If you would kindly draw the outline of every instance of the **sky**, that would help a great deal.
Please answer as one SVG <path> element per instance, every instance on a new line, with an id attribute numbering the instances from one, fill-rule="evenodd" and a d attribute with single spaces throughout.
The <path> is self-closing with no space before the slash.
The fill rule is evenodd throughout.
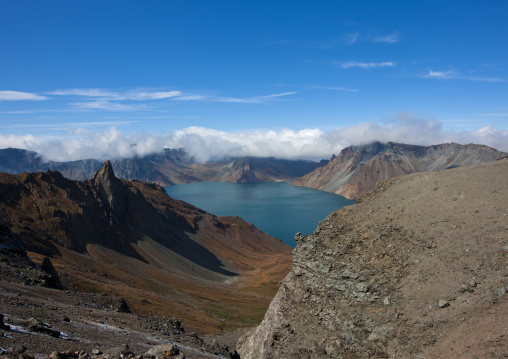
<path id="1" fill-rule="evenodd" d="M 266 156 L 313 159 L 329 158 L 345 147 L 377 140 L 426 145 L 450 142 L 484 144 L 508 152 L 508 1 L 435 0 L 407 1 L 195 0 L 134 1 L 0 0 L 0 148 L 15 147 L 35 151 L 52 160 L 103 159 L 146 155 L 167 148 L 183 148 L 202 162 L 225 156 Z"/>

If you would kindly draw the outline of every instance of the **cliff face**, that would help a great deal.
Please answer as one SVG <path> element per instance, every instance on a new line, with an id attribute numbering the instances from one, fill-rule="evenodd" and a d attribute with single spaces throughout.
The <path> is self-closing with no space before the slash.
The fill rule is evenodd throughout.
<path id="1" fill-rule="evenodd" d="M 417 172 L 435 171 L 476 164 L 491 161 L 507 155 L 492 148 L 481 145 L 461 145 L 453 143 L 430 146 L 420 146 L 401 144 L 389 142 L 385 144 L 375 142 L 368 145 L 347 147 L 337 156 L 332 158 L 327 166 L 321 167 L 295 181 L 292 185 L 310 187 L 338 194 L 350 199 L 356 199 L 374 187 L 377 182 L 401 175 Z"/>
<path id="2" fill-rule="evenodd" d="M 44 256 L 49 256 L 62 277 L 63 284 L 78 291 L 102 292 L 124 297 L 132 310 L 138 314 L 154 313 L 182 317 L 190 328 L 206 332 L 218 332 L 226 328 L 252 325 L 276 290 L 276 283 L 286 274 L 290 264 L 291 248 L 238 218 L 214 216 L 184 202 L 170 198 L 162 187 L 152 184 L 118 179 L 114 174 L 112 165 L 108 160 L 90 180 L 81 182 L 66 179 L 59 172 L 25 173 L 18 175 L 0 174 L 0 221 L 6 229 L 1 246 L 15 247 L 10 238 L 18 238 L 34 261 L 41 262 Z M 245 302 L 252 303 L 252 309 L 245 309 Z M 246 320 L 238 315 L 246 311 Z"/>
<path id="3" fill-rule="evenodd" d="M 296 161 L 270 158 L 243 157 L 234 159 L 221 166 L 221 171 L 214 177 L 210 179 L 214 181 L 244 183 L 261 182 L 284 181 L 294 179 L 302 176 L 316 169 L 320 164 L 316 162 L 300 160 Z"/>
<path id="4" fill-rule="evenodd" d="M 484 164 L 428 173 L 417 173 L 381 182 L 354 205 L 342 208 L 322 221 L 312 235 L 302 237 L 297 235 L 292 268 L 280 287 L 261 324 L 240 339 L 237 348 L 242 358 L 393 358 L 414 357 L 435 358 L 500 356 L 508 350 L 508 340 L 504 337 L 508 307 L 506 260 L 508 253 L 508 188 L 506 181 L 508 174 L 508 158 Z"/>
<path id="5" fill-rule="evenodd" d="M 216 181 L 244 183 L 249 182 L 267 182 L 292 180 L 307 174 L 323 164 L 318 162 L 299 160 L 284 160 L 272 158 L 262 158 L 246 157 L 234 158 L 222 161 L 202 164 L 196 162 L 181 149 L 166 149 L 162 152 L 141 157 L 111 160 L 111 165 L 118 177 L 127 180 L 136 180 L 156 183 L 163 186 L 194 182 L 211 182 Z M 50 170 L 60 172 L 64 177 L 74 180 L 84 181 L 90 179 L 103 164 L 95 159 L 65 162 L 44 161 L 37 153 L 24 150 L 8 148 L 0 151 L 0 172 L 15 174 Z"/>

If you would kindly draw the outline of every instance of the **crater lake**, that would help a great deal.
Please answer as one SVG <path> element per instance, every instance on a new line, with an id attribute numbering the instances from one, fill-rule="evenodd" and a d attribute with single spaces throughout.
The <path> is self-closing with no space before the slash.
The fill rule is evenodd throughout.
<path id="1" fill-rule="evenodd" d="M 344 206 L 355 203 L 342 196 L 305 187 L 295 187 L 283 182 L 255 183 L 242 184 L 223 182 L 201 182 L 164 187 L 171 197 L 185 201 L 217 216 L 237 216 L 250 223 L 267 233 L 278 238 L 292 247 L 296 246 L 294 239 L 295 234 L 299 232 L 303 235 L 310 234 L 316 229 L 318 222 L 322 220 L 332 212 Z"/>

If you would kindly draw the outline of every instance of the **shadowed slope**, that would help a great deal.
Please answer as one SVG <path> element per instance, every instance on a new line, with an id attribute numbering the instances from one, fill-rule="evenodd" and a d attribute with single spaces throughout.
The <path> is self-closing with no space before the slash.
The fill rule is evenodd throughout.
<path id="1" fill-rule="evenodd" d="M 111 293 L 117 296 L 124 296 L 133 310 L 140 313 L 155 312 L 179 316 L 194 321 L 186 326 L 204 331 L 214 331 L 252 324 L 252 318 L 246 322 L 238 315 L 248 302 L 257 303 L 247 316 L 260 316 L 262 312 L 259 308 L 265 306 L 275 291 L 277 281 L 283 277 L 289 265 L 291 249 L 281 242 L 239 219 L 219 218 L 181 201 L 170 198 L 161 186 L 136 181 L 130 182 L 116 178 L 109 160 L 88 182 L 70 181 L 57 172 L 27 173 L 16 175 L 0 174 L 0 202 L 3 208 L 0 217 L 20 238 L 34 260 L 41 261 L 43 255 L 50 255 L 65 285 L 80 290 Z M 225 319 L 226 311 L 214 309 L 229 304 L 237 314 L 236 318 Z M 267 289 L 262 296 L 249 295 L 249 288 L 267 285 Z M 253 277 L 258 269 L 264 267 L 268 270 L 266 278 Z"/>

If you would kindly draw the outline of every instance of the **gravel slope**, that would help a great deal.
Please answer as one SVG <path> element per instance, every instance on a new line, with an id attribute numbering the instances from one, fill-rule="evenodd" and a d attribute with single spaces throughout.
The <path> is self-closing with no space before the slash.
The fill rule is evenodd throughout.
<path id="1" fill-rule="evenodd" d="M 378 184 L 374 190 L 359 199 L 359 203 L 341 209 L 324 219 L 312 235 L 296 238 L 298 244 L 294 253 L 292 270 L 283 282 L 261 325 L 240 339 L 238 349 L 243 358 L 480 358 L 501 358 L 508 353 L 508 295 L 504 294 L 508 281 L 508 158 L 484 164 L 429 173 L 418 173 L 392 179 Z"/>

